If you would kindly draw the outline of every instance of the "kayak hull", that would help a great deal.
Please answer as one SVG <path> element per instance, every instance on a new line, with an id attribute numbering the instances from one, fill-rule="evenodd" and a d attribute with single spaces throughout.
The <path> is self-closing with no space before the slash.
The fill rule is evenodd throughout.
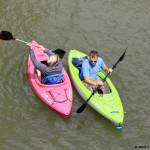
<path id="1" fill-rule="evenodd" d="M 72 107 L 72 88 L 70 80 L 67 73 L 65 69 L 63 68 L 62 72 L 63 74 L 63 81 L 62 83 L 49 85 L 47 84 L 42 84 L 39 80 L 37 76 L 35 68 L 31 60 L 30 56 L 28 57 L 27 68 L 27 77 L 30 85 L 35 94 L 47 105 L 52 109 L 54 110 L 62 116 L 65 117 L 69 117 L 71 113 Z M 32 49 L 33 49 L 37 59 L 40 61 L 44 61 L 47 60 L 48 56 L 39 48 L 39 44 L 35 41 L 32 41 Z"/>
<path id="2" fill-rule="evenodd" d="M 123 125 L 124 115 L 124 111 L 122 103 L 119 95 L 114 85 L 108 77 L 106 80 L 106 82 L 107 84 L 110 89 L 111 92 L 102 96 L 97 93 L 94 94 L 88 102 L 88 103 L 93 109 L 106 118 L 112 122 L 116 126 L 121 126 Z M 77 50 L 71 50 L 69 51 L 68 60 L 68 64 L 71 78 L 72 78 L 73 83 L 80 95 L 84 100 L 86 100 L 90 97 L 92 93 L 84 84 L 80 79 L 79 76 L 79 71 L 72 63 L 72 59 L 73 57 L 80 58 L 85 56 L 87 55 Z M 99 76 L 102 78 L 106 77 L 105 76 L 105 73 L 103 72 L 99 72 Z"/>

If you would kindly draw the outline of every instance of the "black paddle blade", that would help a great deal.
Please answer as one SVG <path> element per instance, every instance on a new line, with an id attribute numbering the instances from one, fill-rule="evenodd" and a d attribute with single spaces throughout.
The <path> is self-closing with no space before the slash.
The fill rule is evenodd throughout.
<path id="1" fill-rule="evenodd" d="M 117 64 L 124 59 L 124 58 L 127 48 L 126 48 L 124 52 L 118 60 L 113 66 L 112 69 L 116 68 Z"/>
<path id="2" fill-rule="evenodd" d="M 126 48 L 124 52 L 120 58 L 119 57 L 119 61 L 122 61 L 125 55 L 127 48 Z"/>
<path id="3" fill-rule="evenodd" d="M 93 91 L 89 98 L 85 101 L 84 102 L 77 110 L 77 111 L 75 112 L 80 113 L 86 108 L 88 102 L 95 93 L 96 91 L 97 90 Z"/>
<path id="4" fill-rule="evenodd" d="M 78 108 L 76 112 L 79 113 L 81 113 L 85 108 L 87 104 L 87 103 L 82 104 L 84 105 L 80 105 L 82 106 Z"/>
<path id="5" fill-rule="evenodd" d="M 63 58 L 66 52 L 64 50 L 57 48 L 59 49 L 53 50 L 54 53 L 58 55 L 61 59 Z"/>
<path id="6" fill-rule="evenodd" d="M 13 33 L 11 33 L 7 31 L 1 31 L 0 34 L 0 39 L 3 40 L 15 40 L 15 39 L 12 34 Z"/>

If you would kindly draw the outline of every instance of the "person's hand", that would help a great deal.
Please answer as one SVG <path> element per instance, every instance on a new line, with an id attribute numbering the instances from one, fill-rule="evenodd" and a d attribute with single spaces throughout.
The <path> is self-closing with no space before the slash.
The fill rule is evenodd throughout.
<path id="1" fill-rule="evenodd" d="M 108 74 L 109 72 L 111 74 L 113 71 L 112 67 L 111 69 L 110 67 L 108 70 Z"/>
<path id="2" fill-rule="evenodd" d="M 104 82 L 102 80 L 98 80 L 97 82 L 98 86 L 100 86 L 104 85 Z"/>
<path id="3" fill-rule="evenodd" d="M 27 46 L 31 47 L 32 45 L 32 43 L 30 42 L 26 44 Z"/>

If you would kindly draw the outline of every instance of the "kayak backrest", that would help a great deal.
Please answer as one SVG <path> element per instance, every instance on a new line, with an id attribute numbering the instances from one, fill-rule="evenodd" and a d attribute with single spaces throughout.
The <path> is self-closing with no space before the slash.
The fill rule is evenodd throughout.
<path id="1" fill-rule="evenodd" d="M 85 57 L 77 58 L 72 58 L 72 63 L 79 71 L 79 76 L 81 80 L 83 80 L 83 76 L 81 72 L 83 72 L 81 70 L 82 68 L 82 64 L 85 59 L 89 59 L 88 58 L 86 55 Z"/>

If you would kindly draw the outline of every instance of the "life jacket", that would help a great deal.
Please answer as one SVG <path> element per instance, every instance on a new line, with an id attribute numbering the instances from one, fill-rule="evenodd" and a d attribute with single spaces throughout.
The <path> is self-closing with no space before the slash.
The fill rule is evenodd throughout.
<path id="1" fill-rule="evenodd" d="M 61 73 L 57 73 L 59 74 L 54 74 L 53 76 L 53 74 L 46 77 L 46 84 L 57 84 L 62 82 L 63 80 L 63 74 Z"/>

